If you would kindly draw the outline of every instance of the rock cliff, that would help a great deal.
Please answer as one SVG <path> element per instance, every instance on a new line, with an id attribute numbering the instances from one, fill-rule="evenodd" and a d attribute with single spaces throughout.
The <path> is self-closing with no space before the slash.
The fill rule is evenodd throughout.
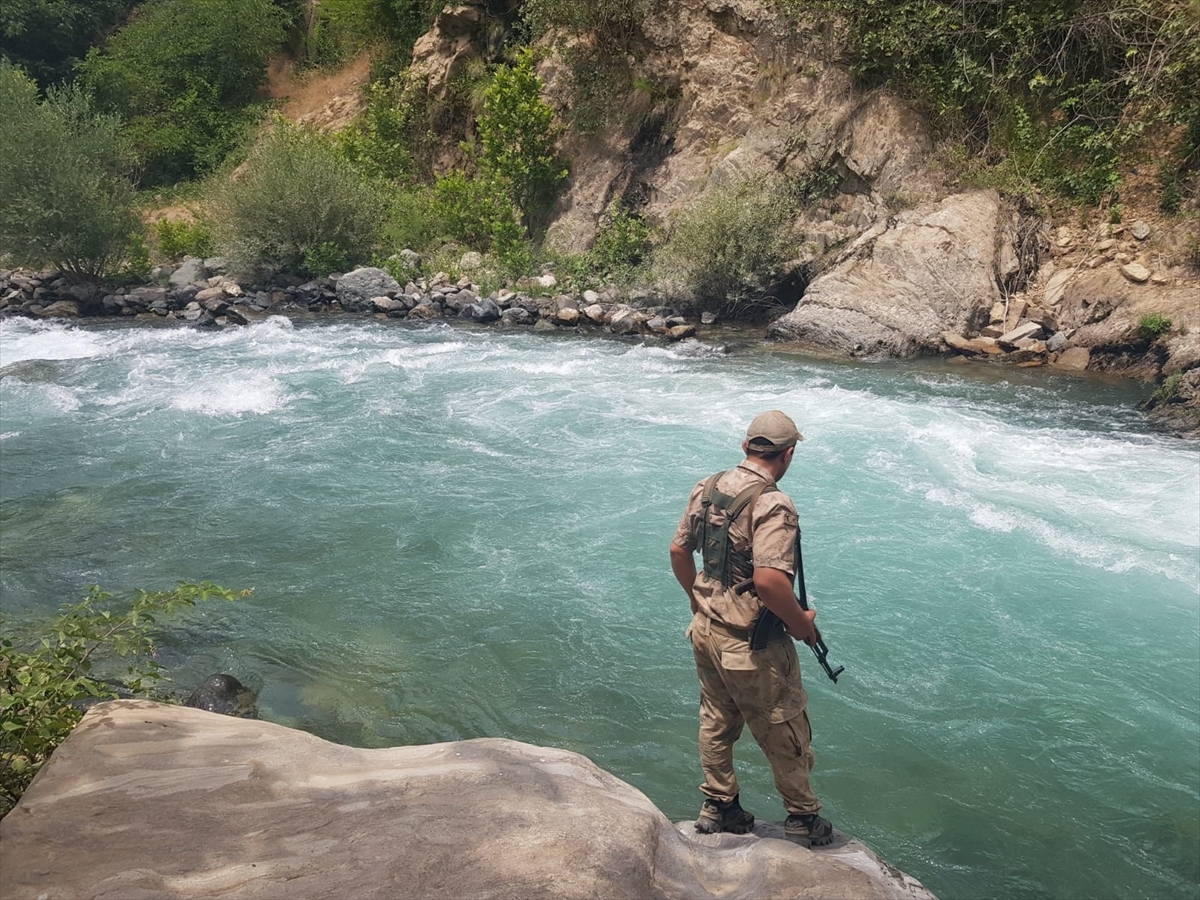
<path id="1" fill-rule="evenodd" d="M 622 38 L 632 80 L 615 81 L 598 128 L 568 131 L 562 148 L 571 161 L 571 177 L 546 236 L 549 244 L 577 252 L 591 244 L 604 211 L 617 199 L 662 226 L 710 187 L 771 172 L 818 180 L 825 189 L 800 212 L 795 223 L 796 255 L 778 299 L 799 306 L 769 327 L 770 336 L 822 352 L 850 355 L 939 353 L 991 361 L 1106 371 L 1151 381 L 1169 380 L 1168 409 L 1157 413 L 1173 430 L 1200 435 L 1200 244 L 1193 219 L 1160 220 L 1152 193 L 1140 196 L 1136 169 L 1121 192 L 1130 227 L 1105 221 L 1109 213 L 1067 210 L 1062 221 L 1011 206 L 989 191 L 962 191 L 936 163 L 932 136 L 922 116 L 889 91 L 861 92 L 829 57 L 822 34 L 785 28 L 763 0 L 663 0 L 662 11 Z M 489 53 L 496 19 L 480 1 L 446 9 L 416 48 L 414 64 L 437 95 L 471 58 Z M 550 51 L 539 66 L 551 100 L 566 117 L 572 115 L 574 70 L 565 58 L 599 36 L 549 36 Z M 1148 334 L 1139 323 L 1147 314 L 1171 321 L 1161 334 Z"/>
<path id="2" fill-rule="evenodd" d="M 343 747 L 279 725 L 142 701 L 118 701 L 94 706 L 0 825 L 0 896 L 7 898 L 296 898 L 621 898 L 876 898 L 880 900 L 933 900 L 928 890 L 844 835 L 830 848 L 808 850 L 782 839 L 781 827 L 760 824 L 753 835 L 697 836 L 687 823 L 676 829 L 641 793 L 575 753 L 497 739 L 372 750 Z"/>

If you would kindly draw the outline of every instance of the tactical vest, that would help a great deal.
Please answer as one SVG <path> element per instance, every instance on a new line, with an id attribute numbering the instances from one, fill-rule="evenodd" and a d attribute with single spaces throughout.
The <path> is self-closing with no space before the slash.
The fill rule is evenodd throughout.
<path id="1" fill-rule="evenodd" d="M 700 542 L 700 547 L 703 559 L 703 572 L 708 579 L 719 581 L 723 587 L 728 588 L 750 577 L 753 572 L 753 563 L 751 555 L 734 549 L 730 546 L 729 535 L 730 527 L 743 511 L 750 507 L 762 493 L 778 489 L 761 482 L 750 485 L 735 496 L 727 495 L 716 488 L 717 482 L 725 472 L 718 472 L 707 480 L 701 495 L 702 515 Z M 724 518 L 722 525 L 713 524 L 712 517 L 714 512 L 723 514 Z"/>

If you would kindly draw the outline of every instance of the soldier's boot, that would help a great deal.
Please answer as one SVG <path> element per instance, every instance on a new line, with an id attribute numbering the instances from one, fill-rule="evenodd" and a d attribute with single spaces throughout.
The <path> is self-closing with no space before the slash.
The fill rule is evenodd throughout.
<path id="1" fill-rule="evenodd" d="M 816 814 L 811 814 L 792 814 L 787 817 L 784 823 L 784 830 L 786 836 L 808 847 L 829 845 L 834 840 L 833 827 L 829 821 Z"/>
<path id="2" fill-rule="evenodd" d="M 704 800 L 698 818 L 695 823 L 695 829 L 698 833 L 709 834 L 724 832 L 736 834 L 745 834 L 753 828 L 755 816 L 741 808 L 738 795 L 726 803 L 709 798 Z"/>

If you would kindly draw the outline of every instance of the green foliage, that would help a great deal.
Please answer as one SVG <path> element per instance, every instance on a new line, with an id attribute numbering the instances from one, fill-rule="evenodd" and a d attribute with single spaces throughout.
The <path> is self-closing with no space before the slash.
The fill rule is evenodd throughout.
<path id="1" fill-rule="evenodd" d="M 349 252 L 332 242 L 327 241 L 305 252 L 301 268 L 302 273 L 313 278 L 325 277 L 333 273 L 345 272 L 352 267 L 352 258 Z"/>
<path id="2" fill-rule="evenodd" d="M 651 251 L 651 237 L 650 230 L 642 219 L 628 211 L 623 205 L 614 202 L 601 220 L 590 254 L 597 269 L 605 271 L 628 271 L 637 267 L 649 258 Z"/>
<path id="3" fill-rule="evenodd" d="M 1155 406 L 1172 402 L 1180 398 L 1183 379 L 1183 373 L 1175 373 L 1164 380 L 1155 390 L 1150 399 L 1151 406 Z"/>
<path id="4" fill-rule="evenodd" d="M 1151 341 L 1169 332 L 1173 324 L 1171 319 L 1160 313 L 1149 313 L 1143 315 L 1139 320 L 1139 332 L 1144 339 Z"/>
<path id="5" fill-rule="evenodd" d="M 144 161 L 143 183 L 154 185 L 193 178 L 213 171 L 244 138 L 259 116 L 257 89 L 265 77 L 267 56 L 283 41 L 285 13 L 270 0 L 149 0 L 130 23 L 113 35 L 104 48 L 94 48 L 79 66 L 79 75 L 102 109 L 122 115 Z"/>
<path id="6" fill-rule="evenodd" d="M 324 0 L 306 9 L 306 47 L 309 64 L 321 67 L 341 65 L 367 48 L 383 49 L 389 55 L 393 70 L 405 67 L 411 60 L 411 50 L 418 37 L 430 28 L 442 4 L 431 0 Z"/>
<path id="7" fill-rule="evenodd" d="M 367 89 L 368 101 L 366 110 L 354 123 L 338 131 L 335 136 L 336 146 L 343 155 L 370 176 L 406 183 L 430 177 L 432 169 L 432 159 L 436 138 L 432 131 L 430 117 L 430 99 L 420 78 L 407 73 L 382 82 L 372 83 Z"/>
<path id="8" fill-rule="evenodd" d="M 480 145 L 480 173 L 485 180 L 505 189 L 518 210 L 527 229 L 534 233 L 542 223 L 554 201 L 557 189 L 568 176 L 568 168 L 558 154 L 556 143 L 562 128 L 555 122 L 554 110 L 541 99 L 542 81 L 535 73 L 532 51 L 521 52 L 515 65 L 502 65 L 496 71 L 486 92 L 484 109 L 476 124 Z"/>
<path id="9" fill-rule="evenodd" d="M 588 34 L 595 36 L 597 44 L 611 48 L 611 52 L 618 53 L 628 49 L 640 32 L 642 22 L 661 10 L 661 0 L 599 0 L 583 3 L 572 0 L 525 0 L 521 14 L 534 39 L 540 38 L 551 32 L 564 32 L 577 35 Z"/>
<path id="10" fill-rule="evenodd" d="M 105 31 L 120 21 L 137 0 L 5 0 L 0 5 L 0 57 L 24 69 L 44 88 L 63 81 L 70 73 L 75 61 L 84 55 L 92 44 L 99 40 Z"/>
<path id="11" fill-rule="evenodd" d="M 200 221 L 191 222 L 180 220 L 174 221 L 163 219 L 154 223 L 153 231 L 160 254 L 170 260 L 178 260 L 188 256 L 204 258 L 213 255 L 213 241 L 210 226 Z"/>
<path id="12" fill-rule="evenodd" d="M 158 618 L 211 598 L 230 600 L 249 595 L 250 591 L 233 592 L 208 582 L 198 584 L 180 583 L 174 590 L 159 592 L 136 591 L 131 598 L 121 599 L 93 585 L 80 603 L 65 607 L 51 623 L 25 643 L 6 636 L 0 642 L 0 815 L 7 813 L 54 750 L 82 717 L 78 704 L 85 700 L 117 698 L 111 679 L 119 677 L 129 692 L 136 696 L 151 696 L 154 686 L 164 675 L 156 658 L 152 632 Z M 123 662 L 126 670 L 121 673 L 117 662 Z"/>
<path id="13" fill-rule="evenodd" d="M 702 307 L 723 311 L 767 300 L 768 291 L 780 280 L 784 263 L 795 253 L 795 243 L 791 234 L 791 224 L 797 208 L 795 187 L 778 178 L 763 178 L 711 189 L 679 216 L 655 259 L 657 273 L 665 284 L 672 285 L 693 297 Z"/>
<path id="14" fill-rule="evenodd" d="M 383 225 L 385 202 L 378 184 L 365 176 L 335 150 L 327 138 L 311 130 L 297 127 L 279 120 L 252 151 L 240 175 L 216 187 L 211 201 L 216 247 L 235 269 L 248 274 L 280 271 L 311 274 L 310 265 L 324 265 L 336 259 L 341 270 L 358 261 L 370 259 Z"/>
<path id="15" fill-rule="evenodd" d="M 776 6 L 793 17 L 833 28 L 832 48 L 865 87 L 886 85 L 905 91 L 925 106 L 946 134 L 959 136 L 985 165 L 1006 168 L 992 179 L 1043 190 L 1090 205 L 1117 189 L 1116 160 L 1122 151 L 1142 137 L 1144 126 L 1174 125 L 1196 114 L 1195 87 L 1200 81 L 1200 20 L 1193 3 L 1162 0 L 1069 0 L 1060 3 L 1020 4 L 990 0 L 773 0 Z"/>
<path id="16" fill-rule="evenodd" d="M 43 102 L 34 83 L 11 65 L 0 61 L 0 184 L 4 187 L 0 209 L 0 256 L 7 256 L 13 264 L 35 267 L 52 266 L 79 280 L 97 279 L 116 271 L 125 255 L 132 235 L 141 231 L 141 223 L 134 210 L 134 189 L 130 177 L 133 165 L 132 151 L 115 117 L 95 114 L 85 96 L 72 88 L 51 88 Z"/>

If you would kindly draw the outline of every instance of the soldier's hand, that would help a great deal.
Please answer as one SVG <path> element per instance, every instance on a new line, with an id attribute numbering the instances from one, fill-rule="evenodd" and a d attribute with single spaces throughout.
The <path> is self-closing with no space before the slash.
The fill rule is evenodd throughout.
<path id="1" fill-rule="evenodd" d="M 817 630 L 815 624 L 816 610 L 798 610 L 800 627 L 788 627 L 788 633 L 795 639 L 801 641 L 810 646 L 814 646 L 817 639 Z"/>

